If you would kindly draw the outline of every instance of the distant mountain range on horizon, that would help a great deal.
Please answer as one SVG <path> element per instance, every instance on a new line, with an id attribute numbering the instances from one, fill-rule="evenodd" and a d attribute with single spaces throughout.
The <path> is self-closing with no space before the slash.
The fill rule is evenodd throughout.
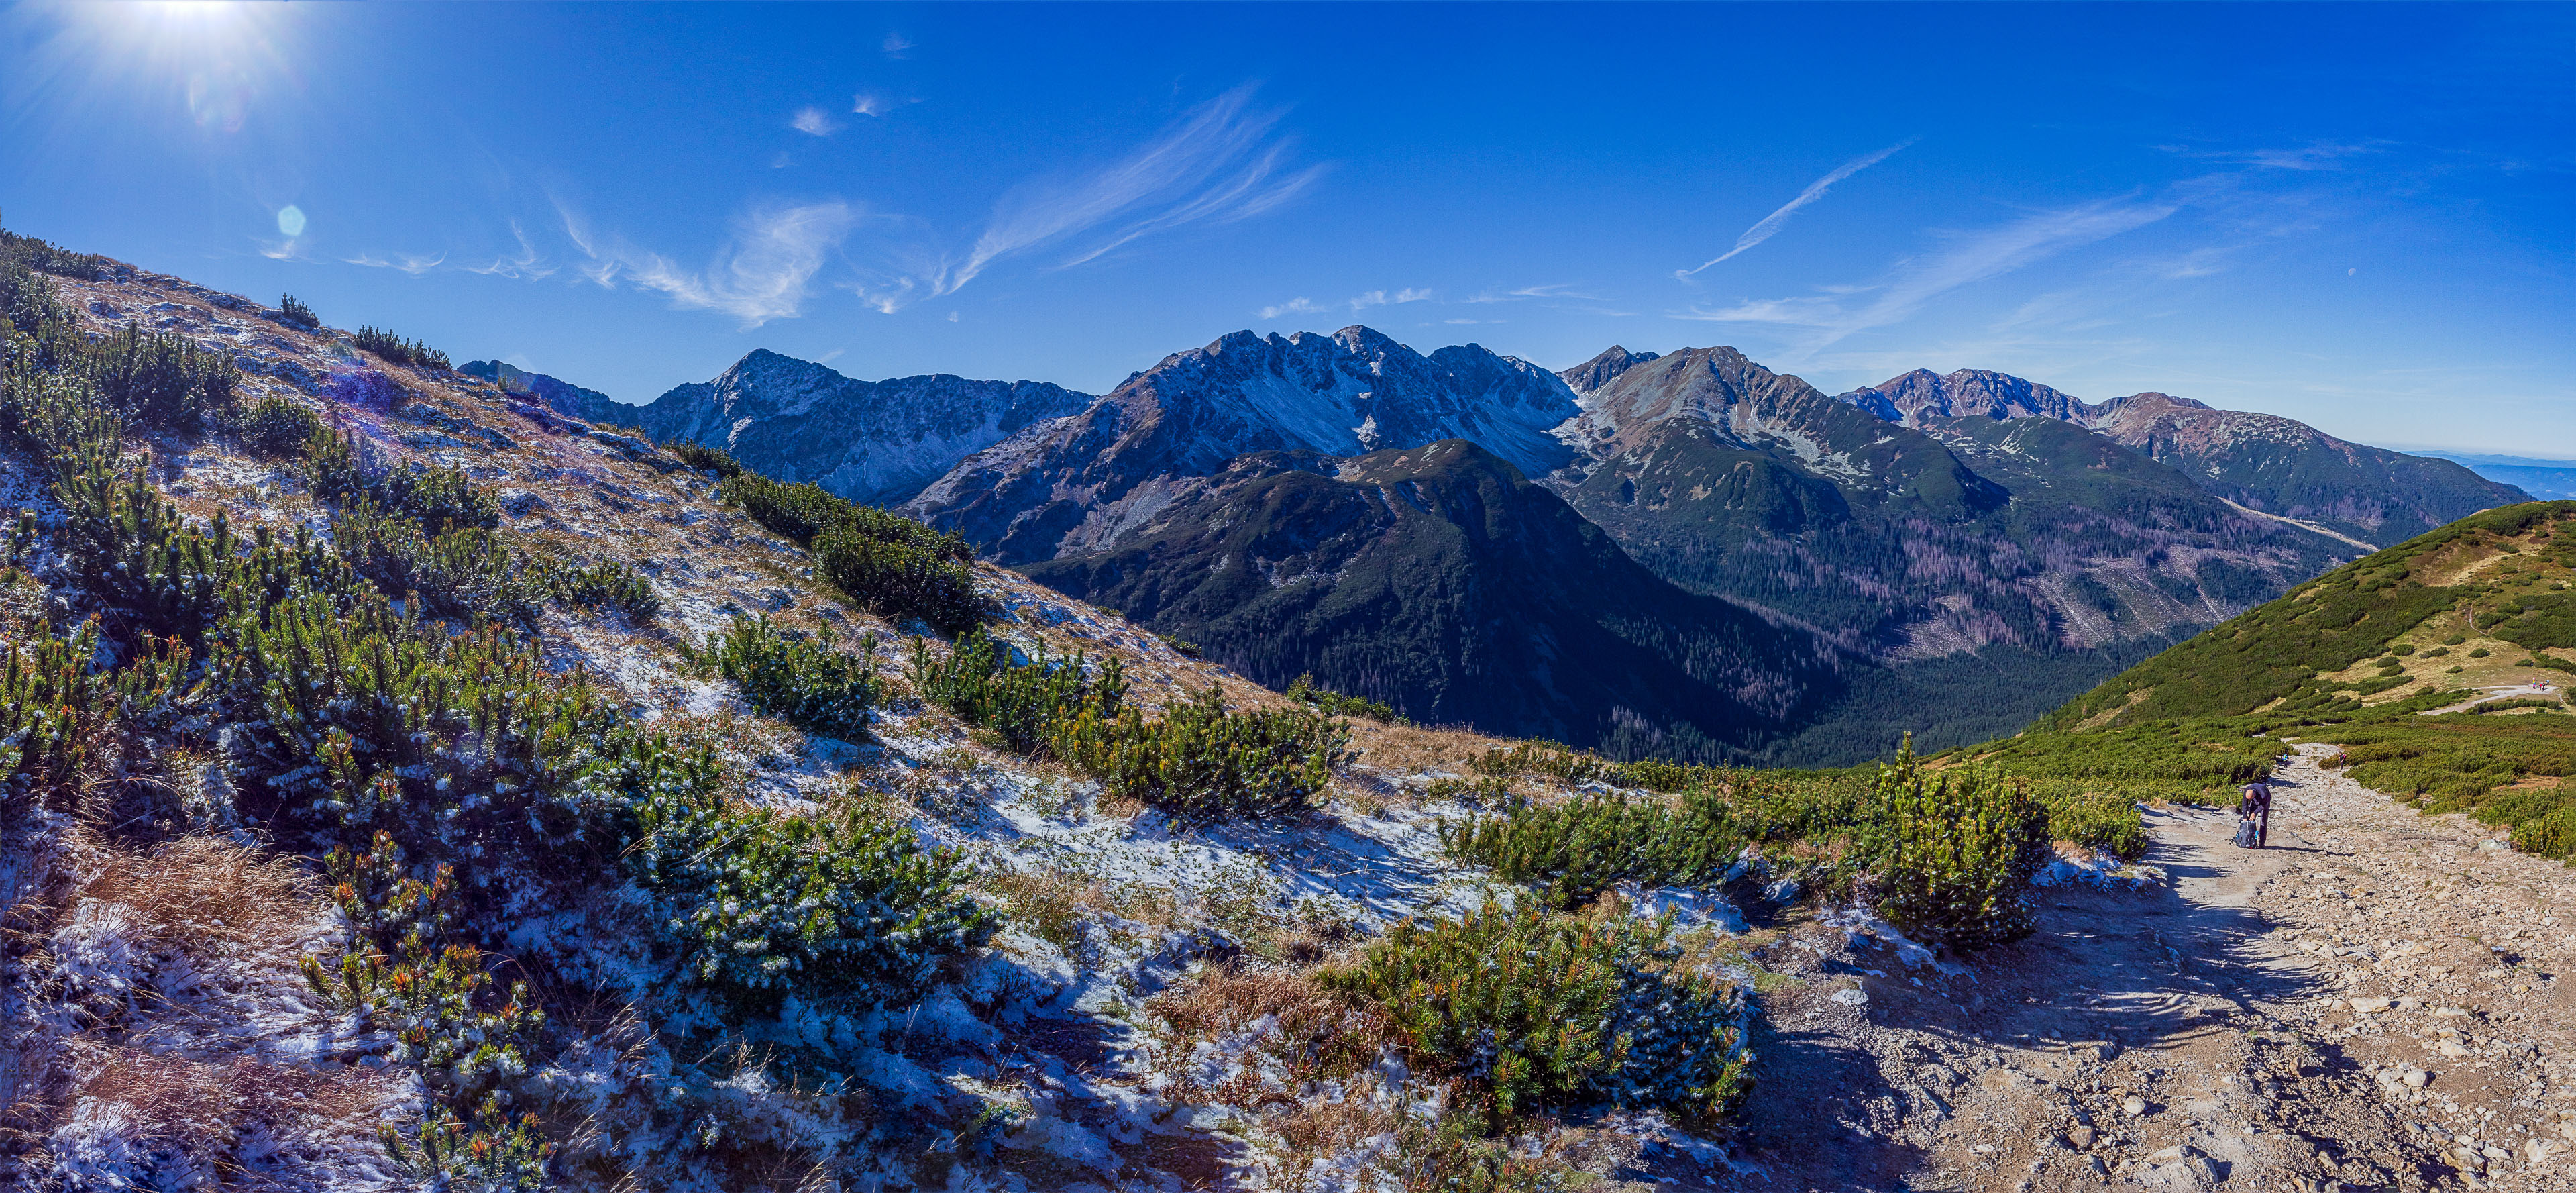
<path id="1" fill-rule="evenodd" d="M 1871 756 L 1909 728 L 1933 745 L 2004 735 L 2134 661 L 2344 560 L 2526 494 L 2455 461 L 2350 443 L 2291 420 L 2149 391 L 2093 403 L 2006 373 L 1912 371 L 1835 396 L 1720 347 L 1642 354 L 1615 347 L 1561 372 L 1467 344 L 1424 353 L 1357 325 L 1329 335 L 1235 333 L 1167 358 L 1105 394 L 941 375 L 864 382 L 766 349 L 641 407 L 486 361 L 465 366 L 575 416 L 727 448 L 749 466 L 954 528 L 991 559 L 1176 637 L 1274 687 L 1310 672 L 1321 686 L 1389 702 L 1413 717 L 1642 754 L 1809 764 Z"/>

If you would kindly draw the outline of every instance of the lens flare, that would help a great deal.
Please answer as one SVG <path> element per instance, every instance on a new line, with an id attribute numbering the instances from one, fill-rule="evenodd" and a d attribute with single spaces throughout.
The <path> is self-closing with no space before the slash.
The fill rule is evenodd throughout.
<path id="1" fill-rule="evenodd" d="M 276 216 L 277 227 L 282 234 L 290 238 L 300 237 L 305 229 L 308 220 L 299 207 L 290 204 L 279 210 Z"/>

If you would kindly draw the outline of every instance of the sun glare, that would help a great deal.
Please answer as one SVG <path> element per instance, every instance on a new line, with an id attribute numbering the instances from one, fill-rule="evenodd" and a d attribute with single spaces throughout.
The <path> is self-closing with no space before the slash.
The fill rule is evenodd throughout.
<path id="1" fill-rule="evenodd" d="M 149 0 L 140 3 L 91 5 L 57 11 L 76 14 L 76 23 L 89 25 L 97 42 L 92 52 L 106 51 L 106 61 L 94 62 L 93 69 L 176 84 L 182 88 L 189 115 L 199 128 L 212 132 L 237 132 L 244 126 L 258 93 L 286 79 L 289 59 L 280 40 L 290 16 L 284 3 L 251 3 L 240 0 Z"/>

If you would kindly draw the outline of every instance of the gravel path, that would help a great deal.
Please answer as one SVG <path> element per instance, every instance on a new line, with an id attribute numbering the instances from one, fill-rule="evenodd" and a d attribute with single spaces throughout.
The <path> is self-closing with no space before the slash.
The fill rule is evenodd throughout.
<path id="1" fill-rule="evenodd" d="M 1903 965 L 1893 949 L 1814 922 L 1799 926 L 1756 955 L 1765 966 L 1797 980 L 1768 995 L 1763 1061 L 1733 1170 L 1703 1187 L 1830 1190 L 2249 1189 L 2570 1189 L 2576 1165 L 2576 1019 L 2561 1007 L 2559 969 L 2576 949 L 2576 878 L 2565 865 L 2501 849 L 2492 831 L 2458 816 L 2428 817 L 2314 764 L 2332 749 L 2307 745 L 2279 775 L 2270 849 L 2235 849 L 2231 812 L 2187 810 L 2151 814 L 2154 863 L 2173 881 L 2143 890 L 2049 889 L 2038 934 L 1949 971 Z"/>

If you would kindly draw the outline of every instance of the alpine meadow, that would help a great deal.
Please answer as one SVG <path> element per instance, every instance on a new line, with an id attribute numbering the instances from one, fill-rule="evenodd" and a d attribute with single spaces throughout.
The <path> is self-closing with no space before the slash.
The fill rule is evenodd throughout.
<path id="1" fill-rule="evenodd" d="M 1220 4 L 83 4 L 0 9 L 0 1193 L 1188 1193 L 1879 1193 L 2558 1191 L 2576 1182 L 2576 322 L 2576 14 L 2550 6 Z"/>

